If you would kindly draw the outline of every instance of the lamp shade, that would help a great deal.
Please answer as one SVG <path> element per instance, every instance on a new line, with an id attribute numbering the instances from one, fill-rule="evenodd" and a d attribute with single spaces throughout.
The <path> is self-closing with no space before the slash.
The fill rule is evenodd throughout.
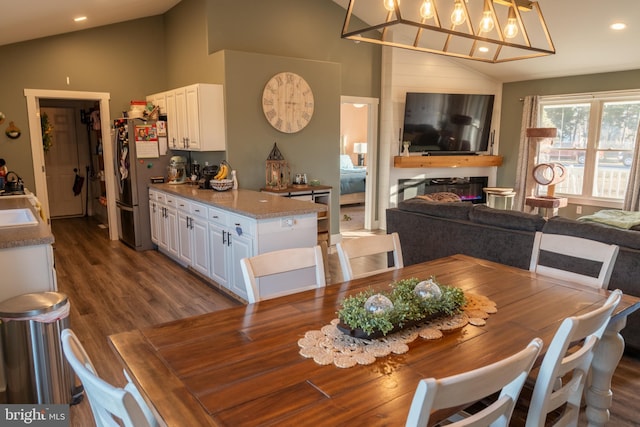
<path id="1" fill-rule="evenodd" d="M 526 137 L 545 138 L 555 138 L 557 135 L 557 128 L 526 128 Z"/>
<path id="2" fill-rule="evenodd" d="M 363 154 L 367 153 L 367 143 L 365 142 L 357 142 L 359 143 L 354 143 L 354 153 L 359 154 Z"/>

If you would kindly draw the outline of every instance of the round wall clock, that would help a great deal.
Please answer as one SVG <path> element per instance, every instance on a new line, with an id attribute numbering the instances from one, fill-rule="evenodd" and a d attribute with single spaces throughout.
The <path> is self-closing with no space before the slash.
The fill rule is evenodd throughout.
<path id="1" fill-rule="evenodd" d="M 314 98 L 312 90 L 306 81 L 300 76 L 291 72 L 282 72 L 272 77 L 265 86 L 262 98 L 262 107 L 266 118 L 271 125 L 276 129 L 284 133 L 295 133 L 305 128 L 311 119 L 314 112 Z"/>

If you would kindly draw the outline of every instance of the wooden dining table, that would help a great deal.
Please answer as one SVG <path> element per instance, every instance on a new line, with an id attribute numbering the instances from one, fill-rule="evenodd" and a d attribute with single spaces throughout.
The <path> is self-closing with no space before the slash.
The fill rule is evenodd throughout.
<path id="1" fill-rule="evenodd" d="M 589 311 L 603 304 L 609 292 L 540 276 L 528 271 L 462 255 L 456 255 L 317 289 L 109 336 L 110 344 L 166 426 L 365 425 L 402 425 L 405 421 L 418 381 L 423 378 L 448 376 L 496 362 L 522 349 L 535 337 L 540 337 L 547 346 L 564 318 Z M 410 343 L 408 352 L 378 358 L 373 364 L 342 368 L 331 365 L 321 365 L 300 355 L 298 341 L 308 330 L 318 330 L 332 321 L 344 298 L 368 289 L 387 290 L 392 282 L 405 278 L 427 279 L 432 276 L 441 284 L 460 288 L 466 293 L 486 296 L 497 304 L 497 312 L 489 316 L 484 326 L 465 325 L 436 340 L 418 339 Z M 624 342 L 619 332 L 624 326 L 628 315 L 640 307 L 640 298 L 624 295 L 611 320 L 594 358 L 590 386 L 586 393 L 587 415 L 590 425 L 605 425 L 611 401 L 611 377 L 623 353 Z"/>

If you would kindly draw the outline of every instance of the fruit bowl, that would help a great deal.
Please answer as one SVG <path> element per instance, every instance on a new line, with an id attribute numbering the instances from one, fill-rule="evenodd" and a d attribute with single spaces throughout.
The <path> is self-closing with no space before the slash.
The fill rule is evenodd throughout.
<path id="1" fill-rule="evenodd" d="M 213 179 L 209 181 L 212 189 L 219 191 L 226 191 L 232 188 L 233 186 L 233 179 L 225 179 L 219 180 Z"/>

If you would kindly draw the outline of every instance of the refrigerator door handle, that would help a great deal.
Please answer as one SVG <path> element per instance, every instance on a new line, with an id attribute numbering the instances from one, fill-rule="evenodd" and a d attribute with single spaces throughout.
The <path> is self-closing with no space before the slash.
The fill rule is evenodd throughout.
<path id="1" fill-rule="evenodd" d="M 117 201 L 116 204 L 117 207 L 121 209 L 126 211 L 133 212 L 133 207 L 122 203 L 123 202 Z"/>

